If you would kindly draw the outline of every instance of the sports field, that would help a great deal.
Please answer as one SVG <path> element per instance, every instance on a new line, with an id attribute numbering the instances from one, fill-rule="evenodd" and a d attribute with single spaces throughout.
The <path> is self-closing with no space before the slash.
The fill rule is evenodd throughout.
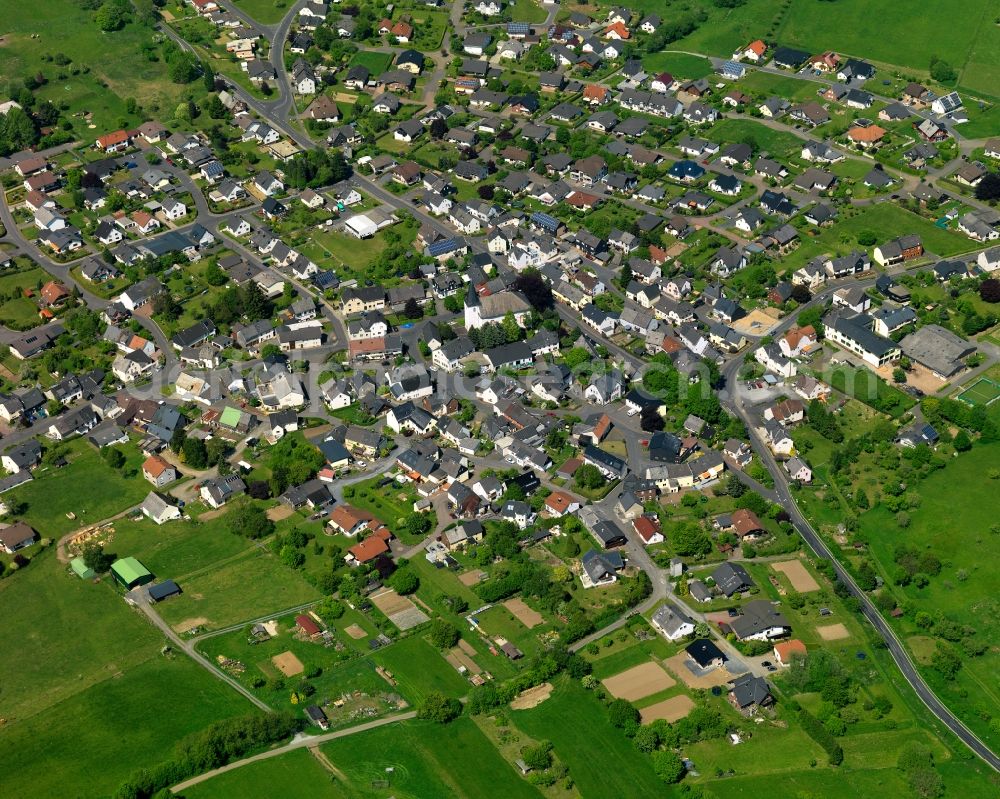
<path id="1" fill-rule="evenodd" d="M 977 381 L 960 392 L 956 397 L 969 405 L 976 406 L 988 406 L 1000 398 L 1000 384 L 987 377 L 981 377 Z"/>

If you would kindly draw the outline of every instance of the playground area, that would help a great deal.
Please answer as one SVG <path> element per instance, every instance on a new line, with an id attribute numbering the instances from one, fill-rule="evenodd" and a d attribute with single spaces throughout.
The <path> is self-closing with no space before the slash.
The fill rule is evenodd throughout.
<path id="1" fill-rule="evenodd" d="M 988 377 L 981 377 L 958 393 L 957 398 L 971 406 L 989 406 L 1000 398 L 1000 384 Z"/>

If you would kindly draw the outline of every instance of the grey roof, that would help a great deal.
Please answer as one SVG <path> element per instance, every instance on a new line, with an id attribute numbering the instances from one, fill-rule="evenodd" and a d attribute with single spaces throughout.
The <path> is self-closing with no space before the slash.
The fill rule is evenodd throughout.
<path id="1" fill-rule="evenodd" d="M 976 346 L 939 325 L 927 325 L 902 339 L 900 346 L 903 353 L 908 357 L 942 375 L 948 377 L 963 368 L 962 360 L 976 350 Z"/>
<path id="2" fill-rule="evenodd" d="M 693 624 L 693 621 L 675 606 L 669 603 L 665 603 L 651 617 L 652 622 L 661 629 L 668 635 L 672 637 L 676 635 L 684 624 Z"/>
<path id="3" fill-rule="evenodd" d="M 746 639 L 775 627 L 790 629 L 790 625 L 786 618 L 768 600 L 755 600 L 746 604 L 742 609 L 741 615 L 729 619 L 724 623 L 741 639 Z"/>
<path id="4" fill-rule="evenodd" d="M 770 688 L 764 678 L 755 676 L 748 672 L 734 679 L 732 692 L 737 705 L 741 708 L 763 704 L 771 698 Z"/>
<path id="5" fill-rule="evenodd" d="M 725 595 L 729 597 L 738 592 L 754 586 L 754 582 L 745 568 L 741 564 L 728 562 L 722 564 L 713 571 L 711 575 L 716 584 Z"/>

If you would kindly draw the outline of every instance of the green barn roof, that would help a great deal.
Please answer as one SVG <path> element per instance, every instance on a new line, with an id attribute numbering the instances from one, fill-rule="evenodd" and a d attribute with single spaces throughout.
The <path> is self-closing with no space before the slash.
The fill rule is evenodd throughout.
<path id="1" fill-rule="evenodd" d="M 230 406 L 227 406 L 223 411 L 218 422 L 222 425 L 235 428 L 239 423 L 243 413 L 238 409 Z"/>
<path id="2" fill-rule="evenodd" d="M 94 571 L 88 567 L 86 565 L 82 557 L 78 557 L 70 560 L 70 565 L 73 572 L 82 579 L 87 580 L 93 579 L 96 575 Z"/>
<path id="3" fill-rule="evenodd" d="M 130 587 L 150 581 L 154 577 L 138 560 L 133 557 L 127 557 L 116 561 L 111 565 L 111 570 L 123 584 Z"/>

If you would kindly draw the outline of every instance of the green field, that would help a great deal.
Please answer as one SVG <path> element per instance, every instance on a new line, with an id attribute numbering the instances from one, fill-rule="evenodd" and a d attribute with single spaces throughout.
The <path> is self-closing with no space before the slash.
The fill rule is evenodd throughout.
<path id="1" fill-rule="evenodd" d="M 191 521 L 178 521 L 159 526 L 144 518 L 140 520 L 123 519 L 116 522 L 114 538 L 110 547 L 123 555 L 136 556 L 153 574 L 179 580 L 202 570 L 208 565 L 236 556 L 253 548 L 255 544 L 228 531 L 224 516 L 202 523 Z"/>
<path id="2" fill-rule="evenodd" d="M 537 0 L 514 0 L 509 9 L 512 20 L 521 22 L 538 23 L 543 22 L 547 16 L 547 11 L 541 6 Z"/>
<path id="3" fill-rule="evenodd" d="M 346 779 L 338 780 L 310 754 L 300 750 L 250 765 L 214 778 L 184 792 L 186 799 L 262 799 L 274 797 L 276 785 L 281 785 L 281 795 L 290 799 L 386 799 L 391 796 L 400 799 L 474 799 L 494 795 L 514 799 L 537 799 L 542 795 L 518 775 L 513 765 L 505 761 L 490 741 L 470 719 L 462 718 L 447 726 L 411 721 L 395 724 L 326 743 L 320 749 L 328 760 Z"/>
<path id="4" fill-rule="evenodd" d="M 321 598 L 319 592 L 298 574 L 289 569 L 270 553 L 263 550 L 220 565 L 209 565 L 196 576 L 187 577 L 182 584 L 183 594 L 168 601 L 159 608 L 160 614 L 167 622 L 176 627 L 185 626 L 193 620 L 200 620 L 197 625 L 207 629 L 215 629 L 283 610 Z"/>
<path id="5" fill-rule="evenodd" d="M 922 505 L 908 511 L 911 521 L 905 531 L 897 525 L 893 514 L 883 507 L 877 507 L 861 516 L 861 528 L 875 556 L 884 569 L 891 569 L 896 546 L 902 542 L 921 550 L 928 550 L 939 556 L 946 565 L 939 576 L 931 578 L 929 585 L 921 590 L 913 586 L 891 589 L 917 609 L 943 613 L 978 631 L 976 637 L 988 643 L 996 641 L 1000 635 L 1000 605 L 997 598 L 995 556 L 991 547 L 983 546 L 996 519 L 996 504 L 982 499 L 993 488 L 984 475 L 1000 461 L 1000 443 L 980 444 L 949 463 L 947 468 L 935 471 L 917 486 Z M 954 682 L 944 682 L 932 672 L 926 672 L 933 687 L 973 730 L 995 748 L 1000 736 L 978 713 L 996 716 L 1000 701 L 1000 689 L 996 677 L 1000 663 L 1000 656 L 994 648 L 978 658 L 963 658 L 963 666 Z M 910 617 L 899 621 L 901 632 L 907 636 L 921 633 Z"/>
<path id="6" fill-rule="evenodd" d="M 871 5 L 855 0 L 833 3 L 818 3 L 813 0 L 793 0 L 776 38 L 783 45 L 796 45 L 813 52 L 832 49 L 856 56 L 905 67 L 926 75 L 931 55 L 936 55 L 961 71 L 960 83 L 996 94 L 1000 85 L 1000 61 L 997 44 L 1000 39 L 992 28 L 997 6 L 990 0 L 964 0 L 959 11 L 954 3 L 938 0 L 929 3 L 918 0 L 897 0 L 879 7 L 877 25 L 873 25 Z"/>
<path id="7" fill-rule="evenodd" d="M 512 764 L 504 761 L 487 738 L 470 719 L 462 718 L 447 726 L 418 722 L 406 722 L 324 744 L 323 751 L 335 765 L 347 774 L 349 786 L 358 788 L 356 795 L 421 799 L 428 797 L 467 797 L 473 799 L 494 795 L 516 799 L 539 796 L 538 791 L 519 776 Z M 372 791 L 371 780 L 390 779 L 390 789 Z M 388 775 L 386 768 L 393 768 Z"/>
<path id="8" fill-rule="evenodd" d="M 131 610 L 109 584 L 84 583 L 56 560 L 53 549 L 36 557 L 26 570 L 0 582 L 0 611 L 4 616 L 4 647 L 0 648 L 0 665 L 5 676 L 0 691 L 0 717 L 6 719 L 3 736 L 7 767 L 0 772 L 0 795 L 25 797 L 63 795 L 70 783 L 77 795 L 107 795 L 134 767 L 159 761 L 173 742 L 219 718 L 250 710 L 248 703 L 180 655 L 167 659 L 158 653 L 164 639 L 137 611 Z"/>
<path id="9" fill-rule="evenodd" d="M 93 585 L 73 576 L 56 558 L 53 548 L 36 557 L 25 570 L 0 582 L 0 609 L 4 610 L 4 640 L 18 643 L 0 648 L 0 663 L 5 676 L 0 694 L 0 716 L 24 721 L 71 696 L 155 656 L 161 638 L 136 613 L 131 612 L 109 584 Z"/>
<path id="10" fill-rule="evenodd" d="M 763 725 L 755 729 L 752 737 L 735 748 L 727 738 L 696 743 L 685 748 L 685 753 L 695 764 L 701 774 L 712 774 L 718 769 L 724 770 L 733 769 L 739 774 L 790 772 L 804 771 L 810 768 L 810 760 L 824 761 L 823 750 L 792 722 L 793 726 L 787 730 Z"/>
<path id="11" fill-rule="evenodd" d="M 676 78 L 689 79 L 693 80 L 707 76 L 713 72 L 711 63 L 707 58 L 680 52 L 665 51 L 644 57 L 643 63 L 646 70 L 655 73 L 667 71 Z"/>
<path id="12" fill-rule="evenodd" d="M 392 55 L 388 53 L 362 50 L 354 54 L 349 66 L 354 66 L 359 65 L 368 68 L 372 75 L 376 76 L 387 70 L 392 61 Z"/>
<path id="13" fill-rule="evenodd" d="M 832 387 L 848 396 L 897 418 L 914 405 L 915 401 L 911 396 L 888 384 L 867 368 L 854 369 L 845 365 L 838 365 L 829 376 Z"/>
<path id="14" fill-rule="evenodd" d="M 236 7 L 252 17 L 256 21 L 266 25 L 275 24 L 291 11 L 292 4 L 284 0 L 233 0 Z"/>
<path id="15" fill-rule="evenodd" d="M 72 121 L 75 132 L 84 142 L 106 131 L 140 122 L 145 117 L 128 115 L 125 111 L 126 98 L 135 97 L 146 112 L 154 116 L 168 117 L 176 106 L 183 88 L 169 80 L 163 58 L 150 62 L 141 53 L 141 47 L 154 42 L 156 35 L 153 30 L 131 22 L 123 30 L 103 34 L 93 20 L 93 12 L 85 10 L 74 0 L 49 0 L 34 5 L 8 4 L 3 23 L 3 68 L 0 72 L 0 92 L 9 97 L 21 88 L 23 78 L 41 72 L 48 82 L 34 94 L 39 100 L 48 99 L 58 105 L 67 104 L 66 115 Z M 70 59 L 70 64 L 60 66 L 42 57 L 62 53 Z M 87 113 L 92 114 L 92 123 L 88 126 Z"/>
<path id="16" fill-rule="evenodd" d="M 51 277 L 43 270 L 35 266 L 30 266 L 22 259 L 17 259 L 18 266 L 4 272 L 0 280 L 0 296 L 9 297 L 0 302 L 0 318 L 5 326 L 21 330 L 27 329 L 39 323 L 39 308 L 35 300 L 22 296 L 12 296 L 16 293 L 28 289 L 34 292 L 39 285 L 48 281 Z"/>
<path id="17" fill-rule="evenodd" d="M 875 232 L 881 242 L 910 233 L 920 234 L 926 251 L 942 257 L 948 257 L 976 249 L 977 243 L 956 232 L 939 228 L 931 221 L 906 210 L 892 202 L 881 202 L 842 212 L 836 224 L 817 233 L 814 228 L 809 235 L 801 235 L 802 243 L 781 262 L 794 271 L 818 255 L 829 253 L 841 255 L 858 248 L 857 235 L 868 231 Z"/>
<path id="18" fill-rule="evenodd" d="M 757 154 L 766 153 L 784 163 L 800 155 L 803 143 L 799 137 L 792 133 L 773 129 L 748 119 L 726 118 L 716 123 L 706 134 L 708 138 L 720 143 L 742 142 L 752 140 Z"/>
<path id="19" fill-rule="evenodd" d="M 122 473 L 107 466 L 96 450 L 82 438 L 65 445 L 65 455 L 70 464 L 62 468 L 44 467 L 34 473 L 34 480 L 13 490 L 10 495 L 28 506 L 22 517 L 43 536 L 56 537 L 87 524 L 99 522 L 140 503 L 149 491 L 150 485 L 139 476 L 123 477 Z M 139 472 L 144 456 L 133 445 L 122 448 L 127 457 L 125 472 Z M 66 513 L 75 513 L 76 519 L 67 518 Z"/>
<path id="20" fill-rule="evenodd" d="M 463 696 L 469 691 L 470 685 L 444 658 L 440 652 L 420 636 L 411 636 L 373 654 L 372 659 L 390 671 L 398 682 L 400 691 L 416 705 L 430 693 L 436 691 L 452 696 Z"/>
<path id="21" fill-rule="evenodd" d="M 357 795 L 348 788 L 338 783 L 317 758 L 303 748 L 217 776 L 182 792 L 185 799 L 274 799 L 276 786 L 280 786 L 282 799 L 346 799 Z"/>
<path id="22" fill-rule="evenodd" d="M 748 72 L 736 85 L 746 93 L 750 93 L 768 96 L 777 95 L 793 101 L 797 100 L 806 101 L 816 98 L 817 85 L 813 82 L 790 76 L 775 75 L 771 73 L 754 70 Z"/>
<path id="23" fill-rule="evenodd" d="M 552 740 L 555 754 L 568 768 L 583 797 L 622 796 L 654 796 L 663 794 L 664 788 L 654 771 L 649 757 L 638 756 L 631 743 L 621 732 L 610 725 L 605 710 L 579 684 L 565 679 L 560 680 L 552 696 L 535 709 L 510 712 L 511 722 L 536 740 Z"/>
<path id="24" fill-rule="evenodd" d="M 151 660 L 123 672 L 109 673 L 106 680 L 30 719 L 4 728 L 5 769 L 0 774 L 0 795 L 26 797 L 66 796 L 69 785 L 76 796 L 107 796 L 136 768 L 161 762 L 177 740 L 218 720 L 253 710 L 248 702 L 180 654 L 168 659 L 154 653 Z M 105 656 L 117 654 L 105 650 Z"/>

